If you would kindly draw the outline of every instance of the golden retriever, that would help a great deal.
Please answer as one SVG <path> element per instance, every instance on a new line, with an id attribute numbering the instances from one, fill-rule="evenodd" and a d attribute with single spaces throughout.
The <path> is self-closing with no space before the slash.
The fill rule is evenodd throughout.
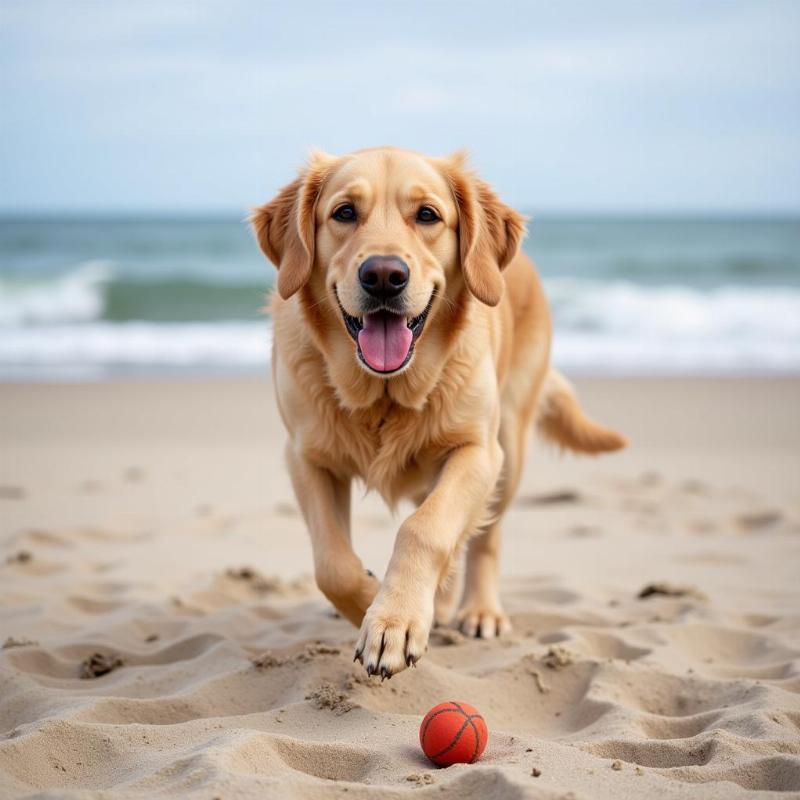
<path id="1" fill-rule="evenodd" d="M 492 638 L 511 629 L 497 587 L 501 517 L 513 498 L 522 471 L 527 436 L 534 420 L 544 435 L 567 448 L 592 454 L 624 447 L 625 439 L 584 416 L 567 382 L 549 366 L 551 328 L 546 300 L 533 264 L 519 247 L 525 229 L 523 216 L 501 202 L 488 185 L 466 170 L 463 154 L 438 159 L 387 146 L 337 157 L 314 152 L 303 171 L 270 202 L 254 210 L 251 220 L 260 248 L 278 269 L 277 292 L 272 307 L 274 330 L 273 374 L 279 409 L 289 435 L 286 454 L 294 490 L 311 537 L 317 586 L 360 631 L 355 654 L 369 673 L 388 677 L 415 663 L 425 651 L 432 624 L 456 621 L 467 635 Z M 399 527 L 392 556 L 382 583 L 364 567 L 350 544 L 350 490 L 356 477 L 392 504 L 409 497 L 417 508 Z M 457 598 L 451 578 L 467 544 L 463 597 Z"/>

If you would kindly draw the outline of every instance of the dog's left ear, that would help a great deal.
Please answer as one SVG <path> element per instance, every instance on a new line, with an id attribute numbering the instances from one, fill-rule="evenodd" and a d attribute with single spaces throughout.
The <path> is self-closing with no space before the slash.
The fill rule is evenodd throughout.
<path id="1" fill-rule="evenodd" d="M 249 219 L 261 249 L 278 270 L 277 288 L 281 298 L 287 299 L 297 292 L 309 279 L 313 268 L 315 252 L 315 216 L 317 199 L 334 158 L 315 151 L 311 156 L 307 166 L 294 181 L 283 187 L 275 198 L 265 205 L 255 208 Z"/>
<path id="2" fill-rule="evenodd" d="M 460 153 L 450 159 L 446 169 L 458 210 L 460 253 L 462 269 L 467 287 L 476 298 L 488 306 L 496 306 L 502 298 L 505 284 L 501 273 L 515 256 L 525 231 L 525 217 L 501 202 L 490 186 L 463 169 L 464 155 Z"/>

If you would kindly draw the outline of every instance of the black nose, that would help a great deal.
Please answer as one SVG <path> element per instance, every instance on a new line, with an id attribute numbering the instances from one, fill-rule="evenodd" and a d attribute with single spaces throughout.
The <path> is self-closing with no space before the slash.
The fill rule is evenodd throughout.
<path id="1" fill-rule="evenodd" d="M 358 274 L 361 285 L 366 292 L 376 298 L 383 299 L 399 295 L 407 287 L 409 276 L 409 268 L 403 260 L 396 256 L 371 256 L 363 262 L 359 268 Z"/>

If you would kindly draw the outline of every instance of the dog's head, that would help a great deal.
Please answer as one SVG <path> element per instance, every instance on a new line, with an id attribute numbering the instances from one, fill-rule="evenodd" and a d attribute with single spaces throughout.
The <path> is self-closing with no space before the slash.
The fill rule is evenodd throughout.
<path id="1" fill-rule="evenodd" d="M 500 202 L 488 186 L 465 170 L 463 155 L 438 159 L 392 148 L 379 148 L 341 157 L 313 154 L 306 169 L 271 202 L 255 210 L 251 220 L 261 248 L 278 269 L 277 292 L 286 300 L 308 284 L 314 289 L 314 302 L 326 304 L 339 318 L 341 328 L 354 340 L 354 351 L 362 367 L 374 375 L 391 378 L 410 366 L 417 342 L 443 306 L 453 303 L 464 290 L 489 307 L 498 304 L 505 287 L 501 272 L 516 254 L 524 228 L 523 217 Z"/>

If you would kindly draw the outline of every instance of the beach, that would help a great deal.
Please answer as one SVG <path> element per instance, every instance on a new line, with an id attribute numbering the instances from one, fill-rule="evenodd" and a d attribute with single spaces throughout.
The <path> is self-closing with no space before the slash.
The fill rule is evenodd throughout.
<path id="1" fill-rule="evenodd" d="M 800 425 L 800 378 L 584 378 L 575 380 L 583 405 L 595 418 L 628 434 L 632 446 L 621 454 L 595 459 L 562 455 L 534 438 L 517 500 L 507 516 L 501 560 L 502 596 L 515 631 L 499 641 L 469 640 L 450 629 L 436 630 L 420 664 L 384 682 L 367 676 L 352 654 L 358 630 L 337 616 L 313 584 L 309 541 L 283 465 L 283 432 L 268 378 L 126 379 L 102 383 L 0 383 L 0 702 L 0 798 L 188 797 L 193 798 L 461 797 L 510 798 L 719 798 L 800 796 Z M 448 699 L 467 701 L 482 711 L 491 734 L 480 762 L 437 770 L 420 753 L 418 725 L 429 707 Z M 381 576 L 406 506 L 393 518 L 378 498 L 354 489 L 354 544 L 365 565 Z"/>

